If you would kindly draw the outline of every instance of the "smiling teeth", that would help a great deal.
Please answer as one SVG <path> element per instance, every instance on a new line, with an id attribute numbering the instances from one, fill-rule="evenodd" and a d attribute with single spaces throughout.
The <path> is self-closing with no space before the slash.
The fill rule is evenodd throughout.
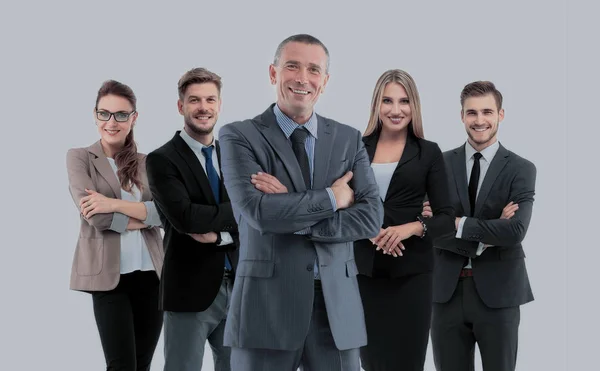
<path id="1" fill-rule="evenodd" d="M 209 118 L 211 116 L 197 116 L 196 118 L 198 119 L 205 120 Z"/>
<path id="2" fill-rule="evenodd" d="M 308 93 L 308 91 L 298 90 L 296 90 L 292 89 L 294 93 L 299 94 L 307 95 Z"/>
<path id="3" fill-rule="evenodd" d="M 488 128 L 474 128 L 475 131 L 480 132 L 486 131 Z"/>
<path id="4" fill-rule="evenodd" d="M 109 130 L 107 129 L 106 131 L 111 134 L 114 134 L 118 132 L 118 130 Z"/>

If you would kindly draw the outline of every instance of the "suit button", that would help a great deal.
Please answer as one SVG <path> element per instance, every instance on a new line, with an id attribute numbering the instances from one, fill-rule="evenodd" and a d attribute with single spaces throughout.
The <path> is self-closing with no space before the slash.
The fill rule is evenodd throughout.
<path id="1" fill-rule="evenodd" d="M 308 265 L 306 269 L 310 272 L 311 271 L 313 271 L 313 265 L 311 264 L 309 265 Z"/>

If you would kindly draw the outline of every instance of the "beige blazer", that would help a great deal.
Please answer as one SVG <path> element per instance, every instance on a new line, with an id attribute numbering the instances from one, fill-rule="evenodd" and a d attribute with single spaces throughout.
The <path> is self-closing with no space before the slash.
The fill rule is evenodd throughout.
<path id="1" fill-rule="evenodd" d="M 120 213 L 97 214 L 86 220 L 80 213 L 80 230 L 75 250 L 70 281 L 70 289 L 84 291 L 106 291 L 116 288 L 120 278 L 120 234 L 126 230 L 129 217 Z M 70 193 L 78 211 L 80 199 L 87 195 L 85 189 L 91 189 L 111 198 L 121 198 L 121 189 L 120 184 L 101 147 L 100 140 L 86 148 L 72 148 L 67 151 L 67 167 Z M 140 230 L 148 248 L 156 273 L 160 277 L 164 255 L 162 247 L 162 239 L 159 227 L 161 223 L 149 189 L 145 166 L 145 155 L 140 153 L 140 173 L 143 186 L 142 199 L 147 208 L 148 216 L 144 223 L 150 227 Z"/>

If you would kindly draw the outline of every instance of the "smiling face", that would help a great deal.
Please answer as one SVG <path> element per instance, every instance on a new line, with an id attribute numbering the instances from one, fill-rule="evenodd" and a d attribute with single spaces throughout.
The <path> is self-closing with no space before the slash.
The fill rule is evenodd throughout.
<path id="1" fill-rule="evenodd" d="M 279 59 L 278 65 L 269 65 L 270 82 L 276 86 L 277 94 L 277 104 L 282 111 L 297 122 L 303 124 L 309 119 L 313 112 L 313 108 L 327 83 L 329 76 L 326 71 L 327 65 L 327 56 L 324 49 L 320 45 L 298 42 L 289 42 L 284 46 Z"/>
<path id="2" fill-rule="evenodd" d="M 99 99 L 95 112 L 95 118 L 97 126 L 103 145 L 116 149 L 122 148 L 125 142 L 127 136 L 133 127 L 138 115 L 137 112 L 133 113 L 134 109 L 129 101 L 125 98 L 120 96 L 109 94 Z M 115 118 L 116 115 L 120 120 L 127 118 L 124 122 L 118 122 Z M 108 121 L 104 121 L 99 118 L 111 117 Z"/>
<path id="3" fill-rule="evenodd" d="M 468 141 L 477 151 L 481 151 L 496 142 L 499 123 L 504 119 L 504 109 L 498 110 L 496 100 L 492 94 L 486 94 L 482 96 L 473 96 L 468 98 L 464 101 L 463 108 L 461 112 L 461 118 L 465 126 L 466 131 L 468 135 Z"/>
<path id="4" fill-rule="evenodd" d="M 220 112 L 221 102 L 219 95 L 219 91 L 215 83 L 210 82 L 198 83 L 190 84 L 186 89 L 183 100 L 178 100 L 178 109 L 181 115 L 184 116 L 184 120 L 186 131 L 191 131 L 190 135 L 206 136 L 212 133 Z"/>
<path id="5" fill-rule="evenodd" d="M 408 96 L 406 90 L 401 84 L 395 82 L 391 82 L 386 85 L 382 95 L 379 113 L 379 118 L 382 123 L 382 129 L 391 133 L 394 132 L 401 132 L 407 128 L 412 119 L 412 113 Z"/>

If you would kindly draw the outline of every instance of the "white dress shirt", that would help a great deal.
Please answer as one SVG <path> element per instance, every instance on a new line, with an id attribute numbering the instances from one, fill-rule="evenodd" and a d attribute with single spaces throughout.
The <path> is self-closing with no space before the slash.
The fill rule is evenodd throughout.
<path id="1" fill-rule="evenodd" d="M 185 130 L 181 130 L 180 136 L 192 150 L 200 162 L 206 175 L 206 159 L 202 152 L 202 148 L 208 147 L 212 148 L 213 153 L 212 158 L 212 162 L 218 176 L 220 177 L 220 170 L 215 148 L 215 140 L 214 136 L 211 144 L 207 146 L 197 141 L 190 136 Z M 233 239 L 229 232 L 220 232 L 222 242 L 217 246 L 221 246 L 233 243 Z"/>
<path id="2" fill-rule="evenodd" d="M 478 196 L 482 184 L 491 162 L 499 149 L 499 143 L 496 139 L 496 142 L 482 150 L 480 152 L 482 156 L 480 160 L 480 175 L 477 187 L 477 191 L 476 195 Z M 465 153 L 467 176 L 467 185 L 471 175 L 472 168 L 474 163 L 474 159 L 473 155 L 477 152 L 467 140 L 465 147 Z M 456 238 L 462 238 L 462 230 L 467 217 L 463 216 L 460 221 L 457 229 Z M 476 254 L 478 257 L 484 252 L 486 248 L 483 243 L 480 242 Z M 468 264 L 463 268 L 468 269 L 472 268 L 471 263 L 471 259 L 469 259 Z"/>

